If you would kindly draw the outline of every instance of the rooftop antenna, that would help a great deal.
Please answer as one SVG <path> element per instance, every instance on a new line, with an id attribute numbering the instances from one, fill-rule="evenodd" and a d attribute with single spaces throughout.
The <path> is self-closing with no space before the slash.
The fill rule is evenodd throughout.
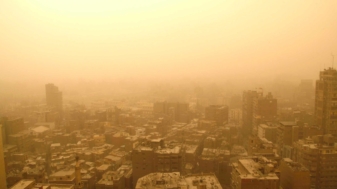
<path id="1" fill-rule="evenodd" d="M 332 59 L 332 69 L 334 65 L 334 55 L 335 54 L 331 53 Z"/>
<path id="2" fill-rule="evenodd" d="M 322 63 L 319 63 L 320 72 L 322 69 Z"/>
<path id="3" fill-rule="evenodd" d="M 323 65 L 324 63 L 323 70 L 325 70 L 325 62 L 324 61 Z"/>

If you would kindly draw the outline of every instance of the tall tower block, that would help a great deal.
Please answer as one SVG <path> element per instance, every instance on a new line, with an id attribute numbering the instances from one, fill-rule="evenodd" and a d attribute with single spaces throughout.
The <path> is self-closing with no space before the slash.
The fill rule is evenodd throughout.
<path id="1" fill-rule="evenodd" d="M 323 130 L 324 134 L 332 134 L 337 135 L 337 73 L 336 69 L 332 68 L 328 68 L 320 72 L 319 78 L 316 82 L 315 101 L 315 120 L 317 125 Z"/>
<path id="2" fill-rule="evenodd" d="M 48 107 L 53 108 L 58 111 L 61 112 L 62 112 L 62 93 L 63 92 L 59 91 L 58 87 L 53 84 L 50 83 L 45 85 L 46 97 L 46 103 Z"/>
<path id="3" fill-rule="evenodd" d="M 0 125 L 0 188 L 6 189 L 7 188 L 6 177 L 5 165 L 4 158 L 3 144 L 2 139 L 2 125 Z"/>

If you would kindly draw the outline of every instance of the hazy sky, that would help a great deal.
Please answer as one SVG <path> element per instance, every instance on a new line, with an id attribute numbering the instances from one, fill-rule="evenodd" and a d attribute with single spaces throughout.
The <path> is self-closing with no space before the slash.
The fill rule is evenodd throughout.
<path id="1" fill-rule="evenodd" d="M 332 60 L 331 52 L 335 54 L 337 68 L 337 0 L 331 0 L 277 0 L 273 1 L 253 0 L 238 1 L 220 0 L 105 0 L 28 0 L 9 0 L 0 2 L 0 79 L 11 81 L 36 79 L 48 81 L 67 78 L 104 79 L 118 77 L 134 77 L 217 76 L 233 78 L 234 76 L 261 77 L 288 73 L 300 77 L 317 78 L 319 68 L 331 66 Z"/>

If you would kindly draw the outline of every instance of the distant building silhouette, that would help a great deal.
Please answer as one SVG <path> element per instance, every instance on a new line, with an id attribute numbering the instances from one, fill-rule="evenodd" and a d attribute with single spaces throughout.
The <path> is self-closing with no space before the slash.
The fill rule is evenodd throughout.
<path id="1" fill-rule="evenodd" d="M 242 106 L 242 112 L 243 134 L 246 136 L 252 133 L 253 127 L 254 118 L 256 114 L 256 110 L 258 94 L 257 91 L 252 91 L 248 90 L 250 91 L 244 91 L 242 101 L 243 101 Z"/>
<path id="2" fill-rule="evenodd" d="M 154 115 L 157 117 L 165 116 L 169 116 L 172 120 L 173 121 L 187 123 L 190 121 L 189 114 L 189 104 L 187 103 L 182 103 L 176 102 L 178 103 L 169 102 L 163 101 L 165 102 L 158 102 L 154 103 L 153 110 Z"/>
<path id="3" fill-rule="evenodd" d="M 2 124 L 2 140 L 4 144 L 7 144 L 9 141 L 10 135 L 14 135 L 17 134 L 22 131 L 25 130 L 24 119 L 22 118 L 14 118 L 14 119 L 6 117 L 2 117 L 1 119 L 0 117 L 0 124 Z"/>
<path id="4" fill-rule="evenodd" d="M 257 113 L 262 119 L 269 120 L 273 120 L 276 118 L 277 114 L 277 99 L 273 98 L 272 94 L 270 93 L 267 94 L 267 95 L 263 97 L 262 95 L 259 97 L 257 107 Z"/>
<path id="5" fill-rule="evenodd" d="M 216 121 L 217 125 L 220 126 L 226 124 L 224 123 L 228 123 L 228 107 L 226 106 L 216 105 L 212 105 L 205 108 L 205 119 L 207 120 Z"/>
<path id="6" fill-rule="evenodd" d="M 62 112 L 63 100 L 62 96 L 62 92 L 53 84 L 49 83 L 50 84 L 46 84 L 45 88 L 46 94 L 46 103 L 48 107 L 54 109 L 59 112 Z"/>
<path id="7" fill-rule="evenodd" d="M 304 107 L 308 106 L 309 108 L 313 107 L 314 103 L 314 97 L 315 91 L 313 83 L 313 80 L 309 80 L 307 79 L 305 80 L 301 80 L 301 81 L 295 93 L 295 99 L 298 104 L 303 107 Z"/>

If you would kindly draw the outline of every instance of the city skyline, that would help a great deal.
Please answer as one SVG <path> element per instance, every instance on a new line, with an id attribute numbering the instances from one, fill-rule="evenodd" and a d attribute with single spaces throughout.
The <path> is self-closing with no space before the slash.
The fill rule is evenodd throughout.
<path id="1" fill-rule="evenodd" d="M 0 2 L 0 189 L 219 189 L 337 189 L 337 65 L 334 65 L 337 52 L 337 0 L 295 0 L 290 1 L 188 0 L 60 0 L 56 1 L 34 0 L 26 1 L 13 0 Z"/>

